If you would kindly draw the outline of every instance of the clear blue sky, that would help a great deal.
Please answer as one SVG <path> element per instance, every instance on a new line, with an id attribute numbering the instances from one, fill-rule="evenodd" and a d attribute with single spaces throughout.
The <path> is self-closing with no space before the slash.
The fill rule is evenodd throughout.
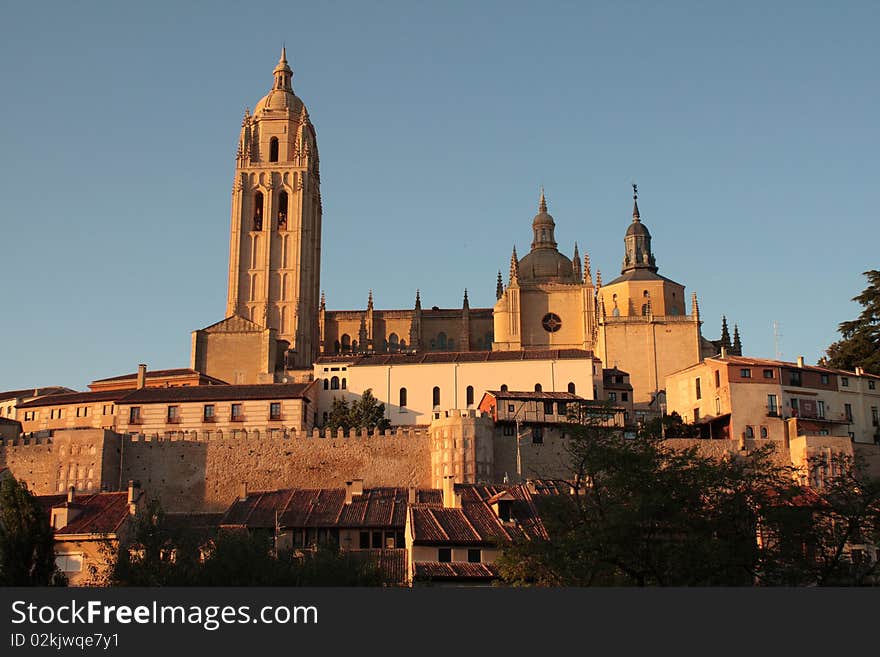
<path id="1" fill-rule="evenodd" d="M 189 366 L 190 332 L 224 317 L 231 185 L 241 115 L 268 91 L 282 42 L 286 43 L 296 93 L 305 101 L 318 132 L 324 206 L 322 282 L 331 309 L 364 308 L 370 287 L 379 308 L 411 307 L 418 286 L 425 306 L 458 307 L 466 286 L 472 306 L 492 306 L 497 270 L 506 274 L 512 245 L 526 253 L 540 185 L 545 185 L 561 249 L 570 254 L 575 239 L 608 281 L 619 272 L 631 204 L 630 182 L 639 182 L 642 219 L 652 231 L 659 271 L 700 295 L 705 337 L 718 338 L 721 313 L 738 323 L 749 355 L 774 356 L 772 320 L 780 321 L 782 356 L 814 362 L 836 335 L 836 325 L 860 312 L 850 299 L 866 286 L 862 272 L 878 264 L 877 200 L 880 88 L 878 81 L 880 2 L 552 2 L 514 3 L 164 2 L 8 3 L 0 23 L 0 140 L 5 158 L 0 177 L 0 318 L 0 390 L 54 384 L 83 388 L 89 380 L 133 371 L 140 361 L 157 368 Z"/>

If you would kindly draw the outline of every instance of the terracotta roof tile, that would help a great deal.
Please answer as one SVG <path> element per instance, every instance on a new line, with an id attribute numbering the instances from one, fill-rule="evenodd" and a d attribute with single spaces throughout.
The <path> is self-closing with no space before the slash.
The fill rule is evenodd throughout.
<path id="1" fill-rule="evenodd" d="M 128 493 L 123 492 L 76 495 L 73 505 L 80 511 L 67 526 L 55 531 L 56 535 L 85 534 L 107 534 L 116 532 L 129 516 Z M 47 512 L 52 508 L 66 504 L 66 495 L 53 495 L 51 496 L 39 496 L 38 499 Z"/>
<path id="2" fill-rule="evenodd" d="M 29 397 L 33 397 L 36 390 L 36 396 L 53 395 L 68 392 L 73 392 L 71 389 L 59 386 L 49 386 L 51 387 L 37 388 L 32 388 L 0 392 L 0 400 Z"/>
<path id="3" fill-rule="evenodd" d="M 18 409 L 26 409 L 40 407 L 99 402 L 108 401 L 117 401 L 131 393 L 131 390 L 115 390 L 111 391 L 89 392 L 77 392 L 61 394 L 54 394 L 49 396 L 41 397 L 17 406 Z"/>
<path id="4" fill-rule="evenodd" d="M 498 570 L 493 564 L 483 563 L 453 562 L 417 562 L 415 566 L 415 579 L 441 580 L 448 579 L 493 579 L 498 577 Z"/>
<path id="5" fill-rule="evenodd" d="M 175 369 L 149 370 L 146 371 L 146 379 L 155 378 L 169 378 L 177 376 L 188 376 L 197 375 L 204 378 L 225 384 L 226 382 L 204 374 L 196 370 L 188 368 L 173 368 Z M 116 381 L 133 380 L 137 379 L 138 374 L 138 372 L 95 380 L 91 383 L 103 383 Z"/>
<path id="6" fill-rule="evenodd" d="M 119 401 L 126 404 L 157 403 L 174 401 L 185 402 L 291 399 L 305 398 L 308 388 L 315 383 L 283 384 L 233 385 L 218 385 L 175 387 L 144 388 L 133 391 L 121 391 L 127 395 Z"/>

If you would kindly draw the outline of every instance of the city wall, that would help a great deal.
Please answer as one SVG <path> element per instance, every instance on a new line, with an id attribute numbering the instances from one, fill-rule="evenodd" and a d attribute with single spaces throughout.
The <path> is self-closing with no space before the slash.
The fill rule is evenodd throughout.
<path id="1" fill-rule="evenodd" d="M 7 466 L 15 477 L 26 481 L 33 492 L 41 495 L 58 493 L 74 482 L 61 474 L 93 467 L 93 490 L 116 490 L 130 479 L 138 480 L 149 496 L 159 499 L 166 511 L 223 511 L 239 494 L 243 483 L 251 491 L 291 487 L 314 488 L 343 487 L 346 481 L 362 478 L 366 487 L 387 486 L 431 487 L 429 439 L 425 428 L 400 429 L 383 434 L 352 433 L 348 436 L 311 433 L 275 433 L 246 432 L 202 438 L 193 433 L 169 437 L 154 435 L 123 435 L 96 430 L 69 431 L 51 438 L 0 441 L 0 467 Z M 117 470 L 106 466 L 98 477 L 96 462 L 117 463 Z M 87 491 L 84 485 L 77 490 Z"/>

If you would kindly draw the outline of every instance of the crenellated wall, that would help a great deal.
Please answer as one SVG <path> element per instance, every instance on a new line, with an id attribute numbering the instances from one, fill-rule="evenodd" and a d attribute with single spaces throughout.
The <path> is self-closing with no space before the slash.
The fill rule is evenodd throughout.
<path id="1" fill-rule="evenodd" d="M 117 434 L 109 431 L 91 430 L 60 432 L 50 438 L 24 438 L 0 442 L 0 467 L 7 466 L 14 476 L 25 480 L 33 492 L 43 495 L 62 492 L 72 483 L 79 490 L 88 490 L 87 482 L 92 480 L 92 490 L 112 490 L 131 479 L 138 480 L 149 496 L 159 498 L 167 511 L 224 511 L 238 494 L 243 482 L 250 490 L 296 488 L 340 487 L 346 481 L 361 477 L 366 487 L 387 486 L 430 487 L 430 443 L 426 428 L 414 427 L 373 434 L 351 432 L 349 436 L 302 432 L 272 433 L 240 430 L 233 433 L 212 432 L 209 438 L 192 431 L 169 435 Z"/>

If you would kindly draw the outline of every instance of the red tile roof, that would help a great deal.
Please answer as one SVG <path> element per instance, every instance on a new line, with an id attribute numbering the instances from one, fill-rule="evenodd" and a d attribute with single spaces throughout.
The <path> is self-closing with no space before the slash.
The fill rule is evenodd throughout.
<path id="1" fill-rule="evenodd" d="M 138 404 L 172 402 L 192 402 L 291 399 L 306 398 L 306 392 L 315 382 L 308 383 L 282 384 L 232 385 L 221 385 L 145 388 L 133 391 L 123 391 L 127 395 L 119 401 L 124 404 Z"/>
<path id="2" fill-rule="evenodd" d="M 201 378 L 216 382 L 219 384 L 226 384 L 226 382 L 202 373 L 196 370 L 188 368 L 175 368 L 177 369 L 149 370 L 146 371 L 146 379 L 157 378 L 170 378 L 178 376 L 190 376 L 197 375 Z M 94 380 L 93 384 L 107 383 L 117 381 L 136 380 L 138 375 L 136 372 L 128 374 Z"/>
<path id="3" fill-rule="evenodd" d="M 26 409 L 40 407 L 52 406 L 109 401 L 117 401 L 131 393 L 131 390 L 114 390 L 112 391 L 88 392 L 76 392 L 65 394 L 55 394 L 30 401 L 17 406 L 18 409 Z"/>
<path id="4" fill-rule="evenodd" d="M 447 508 L 437 504 L 417 504 L 410 507 L 414 543 L 424 545 L 490 546 L 516 539 L 546 538 L 547 534 L 532 500 L 532 493 L 524 486 L 460 485 L 455 485 L 455 491 L 461 494 L 461 508 Z M 514 521 L 504 522 L 496 514 L 489 500 L 506 491 L 516 499 L 511 504 L 511 515 Z"/>
<path id="5" fill-rule="evenodd" d="M 809 365 L 805 364 L 802 368 L 795 362 L 740 356 L 733 356 L 729 355 L 723 359 L 719 356 L 714 356 L 710 359 L 734 364 L 775 367 L 784 367 L 792 369 L 801 369 L 826 373 L 830 373 L 854 377 L 862 376 L 867 378 L 880 379 L 880 376 L 865 372 L 859 375 L 852 371 L 826 367 L 818 365 Z"/>
<path id="6" fill-rule="evenodd" d="M 488 391 L 484 394 L 489 394 L 499 400 L 536 400 L 587 401 L 584 398 L 573 393 L 565 392 L 546 392 L 524 391 Z"/>
<path id="7" fill-rule="evenodd" d="M 498 577 L 498 570 L 493 564 L 485 563 L 451 562 L 417 562 L 415 566 L 415 579 L 426 580 L 440 580 L 451 579 L 460 580 L 464 579 L 481 580 L 494 579 Z"/>
<path id="8" fill-rule="evenodd" d="M 20 422 L 16 420 L 13 420 L 8 418 L 0 417 L 0 425 L 17 425 L 21 426 Z"/>
<path id="9" fill-rule="evenodd" d="M 76 495 L 73 506 L 80 511 L 67 526 L 55 531 L 55 535 L 86 534 L 108 534 L 115 533 L 129 516 L 128 492 L 114 492 Z M 38 499 L 48 513 L 51 508 L 66 504 L 66 495 L 52 495 L 50 496 L 39 496 Z"/>
<path id="10" fill-rule="evenodd" d="M 38 396 L 51 395 L 68 392 L 73 392 L 71 389 L 59 386 L 51 386 L 42 388 L 31 388 L 19 390 L 15 390 L 0 392 L 0 400 L 4 400 L 16 398 L 22 398 Z"/>
<path id="11" fill-rule="evenodd" d="M 408 490 L 404 488 L 373 488 L 364 490 L 362 495 L 354 496 L 350 504 L 345 504 L 345 489 L 286 489 L 273 491 L 249 492 L 246 501 L 237 500 L 231 504 L 219 524 L 226 526 L 245 526 L 249 528 L 274 528 L 276 515 L 282 527 L 318 527 L 381 528 L 402 530 L 405 525 Z M 417 501 L 439 504 L 441 499 L 440 492 L 435 490 L 421 490 L 417 492 Z"/>

